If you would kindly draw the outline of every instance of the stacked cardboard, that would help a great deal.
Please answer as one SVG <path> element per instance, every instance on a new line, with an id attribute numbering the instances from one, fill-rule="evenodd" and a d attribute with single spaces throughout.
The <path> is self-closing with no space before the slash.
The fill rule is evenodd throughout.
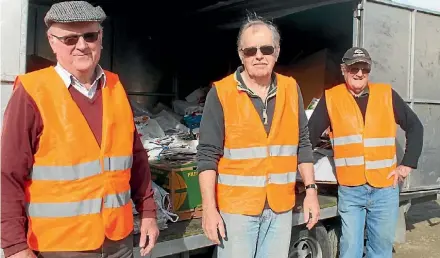
<path id="1" fill-rule="evenodd" d="M 305 107 L 315 98 L 319 99 L 322 95 L 324 89 L 327 89 L 335 85 L 340 81 L 341 72 L 339 66 L 327 48 L 317 52 L 304 58 L 297 62 L 285 66 L 279 65 L 274 68 L 276 72 L 295 78 L 300 86 L 304 101 L 304 105 Z"/>

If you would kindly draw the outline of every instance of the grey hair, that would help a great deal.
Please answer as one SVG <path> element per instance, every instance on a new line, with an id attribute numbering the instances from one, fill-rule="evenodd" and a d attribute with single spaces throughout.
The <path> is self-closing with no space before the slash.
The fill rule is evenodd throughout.
<path id="1" fill-rule="evenodd" d="M 280 38 L 281 40 L 280 34 L 278 29 L 272 22 L 267 20 L 262 17 L 258 16 L 254 11 L 254 13 L 248 12 L 247 16 L 245 21 L 240 28 L 239 31 L 237 39 L 237 47 L 239 51 L 241 47 L 241 45 L 242 35 L 245 30 L 253 26 L 259 25 L 263 25 L 270 29 L 272 33 L 273 41 L 275 47 L 278 48 L 280 45 Z"/>

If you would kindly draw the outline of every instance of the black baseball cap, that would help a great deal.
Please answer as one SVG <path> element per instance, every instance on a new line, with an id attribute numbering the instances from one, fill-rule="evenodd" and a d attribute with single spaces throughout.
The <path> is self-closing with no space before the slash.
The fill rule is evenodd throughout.
<path id="1" fill-rule="evenodd" d="M 367 50 L 363 48 L 359 47 L 353 47 L 349 49 L 348 49 L 341 60 L 347 65 L 351 65 L 355 63 L 357 63 L 362 62 L 370 64 L 371 66 L 372 60 Z"/>

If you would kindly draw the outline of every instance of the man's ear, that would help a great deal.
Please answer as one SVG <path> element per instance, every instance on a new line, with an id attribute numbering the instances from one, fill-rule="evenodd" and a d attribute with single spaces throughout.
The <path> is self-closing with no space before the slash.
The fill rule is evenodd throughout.
<path id="1" fill-rule="evenodd" d="M 345 74 L 346 68 L 345 64 L 341 64 L 340 66 L 341 68 L 341 72 L 343 76 L 345 75 L 344 72 Z"/>
<path id="2" fill-rule="evenodd" d="M 276 62 L 278 60 L 280 53 L 280 47 L 277 47 L 275 50 L 275 56 Z"/>
<path id="3" fill-rule="evenodd" d="M 54 54 L 56 54 L 54 46 L 55 44 L 55 38 L 51 35 L 50 34 L 49 29 L 47 32 L 47 38 L 50 46 Z"/>

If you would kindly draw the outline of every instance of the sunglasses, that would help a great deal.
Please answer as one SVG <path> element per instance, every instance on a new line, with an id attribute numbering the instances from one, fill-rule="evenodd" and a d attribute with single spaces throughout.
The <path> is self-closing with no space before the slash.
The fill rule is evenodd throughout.
<path id="1" fill-rule="evenodd" d="M 241 50 L 245 56 L 251 57 L 256 55 L 258 50 L 259 49 L 262 54 L 265 55 L 271 55 L 274 53 L 275 49 L 273 46 L 267 45 L 266 46 L 256 47 L 250 47 L 242 49 Z"/>
<path id="2" fill-rule="evenodd" d="M 79 34 L 63 36 L 62 37 L 51 34 L 51 35 L 59 40 L 66 45 L 70 46 L 75 45 L 76 45 L 80 37 L 84 37 L 83 38 L 86 42 L 91 43 L 96 42 L 99 36 L 100 31 L 96 32 L 88 32 L 83 34 Z"/>
<path id="3" fill-rule="evenodd" d="M 347 67 L 348 71 L 352 74 L 356 74 L 361 70 L 363 74 L 369 74 L 371 72 L 371 68 L 367 67 L 363 68 L 355 67 Z"/>

